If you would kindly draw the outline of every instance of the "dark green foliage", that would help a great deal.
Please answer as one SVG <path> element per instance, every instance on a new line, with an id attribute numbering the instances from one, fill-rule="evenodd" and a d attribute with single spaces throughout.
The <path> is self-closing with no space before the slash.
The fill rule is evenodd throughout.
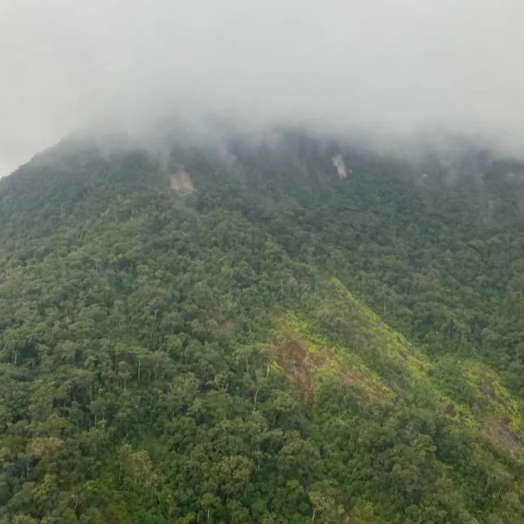
<path id="1" fill-rule="evenodd" d="M 281 132 L 276 140 L 257 146 L 237 138 L 228 145 L 232 158 L 213 149 L 173 146 L 167 165 L 146 152 L 110 148 L 104 154 L 90 141 L 67 142 L 37 158 L 0 183 L 0 522 L 11 523 L 335 523 L 339 522 L 458 523 L 524 522 L 521 487 L 513 482 L 524 472 L 518 460 L 492 448 L 480 435 L 437 412 L 432 396 L 399 394 L 398 404 L 366 404 L 356 389 L 333 378 L 323 381 L 311 402 L 304 401 L 276 361 L 271 335 L 279 313 L 307 308 L 302 298 L 321 291 L 325 276 L 335 275 L 395 328 L 423 346 L 435 362 L 428 373 L 452 400 L 479 410 L 475 391 L 456 366 L 458 359 L 475 355 L 503 374 L 514 393 L 523 389 L 521 319 L 524 294 L 522 164 L 467 153 L 457 175 L 433 158 L 420 166 L 313 139 L 297 132 Z M 181 164 L 190 175 L 197 191 L 184 198 L 170 190 L 169 177 Z M 402 381 L 401 371 L 385 366 L 378 346 L 365 357 L 381 376 Z M 330 157 L 342 151 L 350 176 L 339 180 Z M 341 326 L 340 340 L 352 340 Z M 419 175 L 433 168 L 428 179 Z"/>

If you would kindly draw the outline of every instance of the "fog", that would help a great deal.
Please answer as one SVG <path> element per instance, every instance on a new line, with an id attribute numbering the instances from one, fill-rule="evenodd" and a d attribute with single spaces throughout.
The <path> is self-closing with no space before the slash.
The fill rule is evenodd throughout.
<path id="1" fill-rule="evenodd" d="M 403 136 L 428 128 L 488 136 L 515 152 L 524 151 L 524 69 L 520 55 L 524 47 L 524 3 L 519 0 L 282 0 L 75 0 L 0 0 L 0 176 L 6 175 L 37 152 L 78 128 L 114 125 L 134 129 L 152 125 L 156 119 L 182 114 L 186 117 L 212 112 L 252 123 L 275 121 L 303 122 L 314 128 L 347 131 L 361 130 L 379 135 Z"/>

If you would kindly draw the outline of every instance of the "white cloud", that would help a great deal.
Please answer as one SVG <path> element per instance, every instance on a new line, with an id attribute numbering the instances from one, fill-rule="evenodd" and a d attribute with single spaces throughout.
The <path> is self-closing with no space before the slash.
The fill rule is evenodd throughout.
<path id="1" fill-rule="evenodd" d="M 229 110 L 261 118 L 289 117 L 313 119 L 338 126 L 359 125 L 406 132 L 424 124 L 439 124 L 467 132 L 489 132 L 519 147 L 524 145 L 523 116 L 524 72 L 520 55 L 524 45 L 524 3 L 520 0 L 291 0 L 169 0 L 0 0 L 0 174 L 4 174 L 71 130 L 99 120 L 121 118 L 131 121 L 172 111 Z"/>

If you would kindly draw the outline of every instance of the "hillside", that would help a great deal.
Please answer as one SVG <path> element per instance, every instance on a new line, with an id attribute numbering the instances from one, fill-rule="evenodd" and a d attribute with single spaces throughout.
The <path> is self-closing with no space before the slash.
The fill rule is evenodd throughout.
<path id="1" fill-rule="evenodd" d="M 464 145 L 446 157 L 428 150 L 408 160 L 333 139 L 320 139 L 297 130 L 279 130 L 257 138 L 230 131 L 219 138 L 166 136 L 161 144 L 135 145 L 111 138 L 72 138 L 43 153 L 0 182 L 0 524 L 236 523 L 469 524 L 524 523 L 524 380 L 522 330 L 524 294 L 524 163 Z"/>

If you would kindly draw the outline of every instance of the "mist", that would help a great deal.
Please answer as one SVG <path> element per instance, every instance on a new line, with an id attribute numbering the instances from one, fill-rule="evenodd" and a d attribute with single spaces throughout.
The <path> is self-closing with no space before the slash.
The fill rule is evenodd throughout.
<path id="1" fill-rule="evenodd" d="M 407 137 L 426 129 L 483 136 L 514 154 L 524 151 L 523 106 L 524 72 L 519 54 L 524 47 L 524 4 L 519 0 L 354 0 L 296 1 L 196 0 L 189 2 L 174 0 L 93 0 L 89 2 L 66 0 L 1 0 L 0 5 L 0 177 L 7 174 L 41 150 L 77 129 L 111 127 L 139 132 L 175 115 L 186 118 L 211 113 L 253 125 L 281 122 L 306 125 L 313 129 L 347 133 L 364 132 L 383 137 Z"/>

